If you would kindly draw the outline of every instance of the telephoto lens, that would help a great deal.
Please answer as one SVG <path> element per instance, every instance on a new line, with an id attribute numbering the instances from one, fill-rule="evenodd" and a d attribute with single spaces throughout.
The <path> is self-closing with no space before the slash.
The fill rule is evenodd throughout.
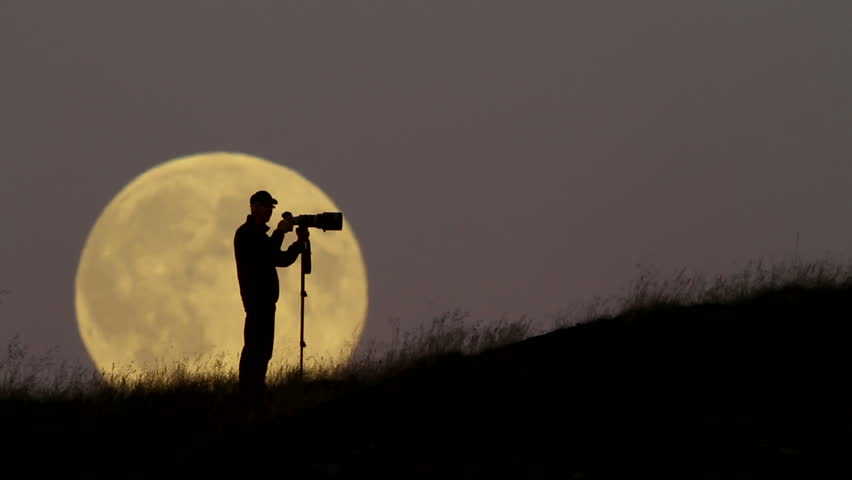
<path id="1" fill-rule="evenodd" d="M 342 212 L 323 212 L 325 213 L 301 215 L 292 217 L 292 223 L 299 226 L 306 227 L 318 228 L 324 231 L 340 231 L 343 227 L 343 216 Z M 282 213 L 282 218 L 288 213 L 289 212 Z"/>

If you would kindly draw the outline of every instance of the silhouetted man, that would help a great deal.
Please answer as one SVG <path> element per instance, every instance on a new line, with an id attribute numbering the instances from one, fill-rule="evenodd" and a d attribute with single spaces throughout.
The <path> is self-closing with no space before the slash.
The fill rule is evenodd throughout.
<path id="1" fill-rule="evenodd" d="M 250 197 L 251 214 L 247 216 L 246 222 L 237 229 L 234 238 L 234 247 L 238 278 L 243 305 L 246 313 L 244 332 L 244 346 L 241 352 L 239 367 L 239 382 L 241 392 L 253 396 L 261 395 L 265 388 L 265 378 L 269 361 L 272 357 L 276 303 L 279 297 L 279 282 L 276 267 L 286 267 L 294 263 L 304 247 L 304 242 L 308 237 L 307 227 L 296 228 L 297 241 L 291 244 L 287 250 L 281 251 L 285 233 L 293 230 L 291 218 L 287 213 L 270 236 L 266 233 L 270 227 L 266 225 L 277 202 L 267 191 L 258 191 Z"/>

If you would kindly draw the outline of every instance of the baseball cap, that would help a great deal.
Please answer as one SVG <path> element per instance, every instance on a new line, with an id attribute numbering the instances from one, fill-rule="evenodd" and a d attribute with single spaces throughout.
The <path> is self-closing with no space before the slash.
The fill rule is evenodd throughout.
<path id="1" fill-rule="evenodd" d="M 250 198 L 250 204 L 257 202 L 266 202 L 271 203 L 274 205 L 278 204 L 277 200 L 272 197 L 271 194 L 264 190 L 262 190 L 253 194 Z"/>

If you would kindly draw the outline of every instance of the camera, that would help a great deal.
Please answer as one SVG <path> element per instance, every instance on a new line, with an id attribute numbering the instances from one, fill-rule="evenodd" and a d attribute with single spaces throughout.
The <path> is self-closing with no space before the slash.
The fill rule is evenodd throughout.
<path id="1" fill-rule="evenodd" d="M 297 226 L 317 228 L 326 231 L 340 231 L 343 227 L 343 216 L 342 212 L 327 212 L 316 214 L 311 214 L 294 216 L 289 212 L 284 212 L 281 218 L 285 218 L 290 214 L 292 224 Z"/>

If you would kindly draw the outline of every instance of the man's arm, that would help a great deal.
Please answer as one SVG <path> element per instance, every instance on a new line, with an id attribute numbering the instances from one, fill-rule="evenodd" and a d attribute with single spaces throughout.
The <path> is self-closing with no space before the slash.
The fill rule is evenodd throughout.
<path id="1" fill-rule="evenodd" d="M 300 227 L 296 229 L 297 240 L 290 245 L 286 251 L 279 251 L 276 257 L 275 265 L 278 267 L 286 267 L 290 265 L 295 261 L 299 254 L 304 253 L 309 246 L 308 242 L 309 234 L 307 227 L 300 226 Z"/>
<path id="2" fill-rule="evenodd" d="M 281 228 L 276 228 L 270 236 L 269 248 L 274 252 L 278 252 L 281 248 L 284 239 L 285 233 Z"/>
<path id="3" fill-rule="evenodd" d="M 297 241 L 291 244 L 285 251 L 277 251 L 276 253 L 274 262 L 276 267 L 287 267 L 293 264 L 303 250 L 303 242 Z M 283 234 L 282 239 L 283 241 Z"/>

